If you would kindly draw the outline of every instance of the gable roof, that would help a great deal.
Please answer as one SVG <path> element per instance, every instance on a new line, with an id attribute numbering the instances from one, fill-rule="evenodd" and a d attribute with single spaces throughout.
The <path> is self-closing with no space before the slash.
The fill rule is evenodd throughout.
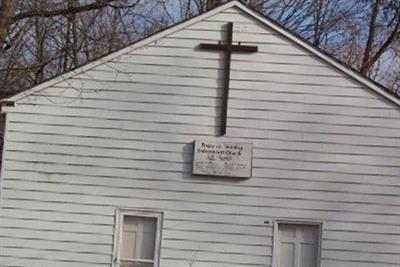
<path id="1" fill-rule="evenodd" d="M 209 11 L 175 25 L 136 42 L 124 48 L 79 67 L 71 71 L 67 72 L 24 91 L 16 93 L 16 94 L 1 100 L 2 104 L 12 103 L 29 96 L 35 93 L 46 89 L 56 84 L 93 68 L 124 54 L 147 45 L 171 34 L 181 30 L 189 26 L 230 8 L 235 7 L 239 9 L 247 15 L 275 31 L 308 51 L 343 73 L 391 101 L 400 106 L 400 98 L 396 95 L 385 88 L 381 85 L 342 63 L 317 47 L 312 45 L 307 41 L 298 35 L 290 31 L 271 19 L 266 17 L 258 12 L 249 8 L 238 0 L 234 0 L 217 7 Z"/>

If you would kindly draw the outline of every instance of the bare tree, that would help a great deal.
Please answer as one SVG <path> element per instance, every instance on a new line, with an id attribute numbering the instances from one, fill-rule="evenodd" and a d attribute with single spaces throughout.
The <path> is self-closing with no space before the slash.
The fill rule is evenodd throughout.
<path id="1" fill-rule="evenodd" d="M 208 0 L 207 2 L 206 9 L 209 10 L 214 8 L 218 6 L 219 5 L 220 5 L 225 1 L 221 0 Z"/>
<path id="2" fill-rule="evenodd" d="M 258 1 L 253 0 L 247 0 L 246 3 L 266 15 L 272 18 L 287 28 L 303 37 L 311 43 L 342 61 L 344 63 L 386 86 L 393 91 L 399 86 L 398 80 L 392 77 L 398 77 L 398 70 L 395 66 L 389 63 L 387 59 L 394 58 L 398 64 L 399 54 L 393 51 L 400 48 L 400 1 L 370 0 L 265 0 Z M 390 78 L 390 82 L 386 81 Z"/>
<path id="3" fill-rule="evenodd" d="M 370 72 L 373 66 L 390 47 L 392 45 L 399 40 L 400 30 L 400 4 L 390 3 L 390 1 L 374 0 L 371 4 L 371 12 L 369 26 L 368 36 L 362 62 L 360 68 L 360 72 L 366 75 Z M 380 12 L 381 14 L 384 19 L 379 19 Z M 383 32 L 384 36 L 379 37 Z"/>
<path id="4" fill-rule="evenodd" d="M 8 41 L 6 40 L 9 30 L 10 26 L 12 25 L 14 19 L 13 18 L 18 2 L 17 0 L 2 0 L 0 8 L 0 53 L 2 52 L 5 47 L 6 49 L 5 45 Z"/>
<path id="5" fill-rule="evenodd" d="M 167 26 L 192 17 L 224 3 L 229 0 L 157 0 L 151 1 L 129 0 L 88 0 L 84 1 L 68 0 L 1 0 L 0 19 L 0 86 L 2 95 L 29 87 L 49 78 L 72 69 L 87 62 L 118 49 Z M 399 87 L 399 69 L 395 67 L 399 60 L 400 2 L 380 0 L 242 0 L 245 4 L 271 18 L 346 64 L 381 83 L 393 90 Z"/>
<path id="6" fill-rule="evenodd" d="M 161 28 L 167 26 L 168 22 L 160 14 L 158 2 L 152 1 L 126 0 L 108 0 L 84 1 L 69 0 L 65 1 L 57 0 L 37 0 L 15 1 L 3 0 L 1 12 L 4 15 L 0 21 L 0 84 L 3 88 L 0 96 L 29 87 L 53 76 L 68 71 L 93 59 L 118 49 Z"/>

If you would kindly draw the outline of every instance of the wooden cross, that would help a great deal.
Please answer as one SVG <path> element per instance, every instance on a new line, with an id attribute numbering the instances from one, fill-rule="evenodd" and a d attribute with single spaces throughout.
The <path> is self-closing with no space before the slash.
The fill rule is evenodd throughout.
<path id="1" fill-rule="evenodd" d="M 232 53 L 235 52 L 253 53 L 258 51 L 258 46 L 247 46 L 239 44 L 237 45 L 233 45 L 233 22 L 228 23 L 227 39 L 225 44 L 219 43 L 220 44 L 215 44 L 201 43 L 200 46 L 201 49 L 213 50 L 224 51 L 225 53 L 225 63 L 224 72 L 225 70 L 224 79 L 224 88 L 222 108 L 223 108 L 221 127 L 220 132 L 220 136 L 224 136 L 226 133 L 227 115 L 228 101 L 229 97 L 230 77 L 231 61 Z"/>

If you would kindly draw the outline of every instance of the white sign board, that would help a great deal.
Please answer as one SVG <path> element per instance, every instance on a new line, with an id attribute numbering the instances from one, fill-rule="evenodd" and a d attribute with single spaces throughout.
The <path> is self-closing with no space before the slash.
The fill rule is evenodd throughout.
<path id="1" fill-rule="evenodd" d="M 227 142 L 197 140 L 194 143 L 193 174 L 202 175 L 220 176 L 229 177 L 250 178 L 252 170 L 252 144 Z"/>

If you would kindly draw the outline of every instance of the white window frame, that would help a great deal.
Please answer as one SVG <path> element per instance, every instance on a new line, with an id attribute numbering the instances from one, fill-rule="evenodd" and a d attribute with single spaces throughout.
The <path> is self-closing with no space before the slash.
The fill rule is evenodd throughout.
<path id="1" fill-rule="evenodd" d="M 124 259 L 124 262 L 150 263 L 153 263 L 153 267 L 158 267 L 159 263 L 161 244 L 161 237 L 163 216 L 163 212 L 150 211 L 134 210 L 122 209 L 118 209 L 116 212 L 115 230 L 114 239 L 113 257 L 112 266 L 115 267 L 120 267 L 121 263 L 120 250 L 121 252 L 122 235 L 124 216 L 130 216 L 146 218 L 152 218 L 157 220 L 156 229 L 156 234 L 154 250 L 154 260 L 136 260 Z"/>
<path id="2" fill-rule="evenodd" d="M 272 267 L 278 267 L 279 261 L 279 225 L 282 224 L 305 225 L 303 226 L 314 226 L 318 227 L 319 231 L 318 232 L 318 240 L 317 263 L 317 267 L 320 267 L 321 259 L 321 249 L 322 241 L 323 225 L 322 221 L 304 220 L 282 219 L 278 219 L 274 221 L 273 226 L 273 237 L 272 260 Z"/>

